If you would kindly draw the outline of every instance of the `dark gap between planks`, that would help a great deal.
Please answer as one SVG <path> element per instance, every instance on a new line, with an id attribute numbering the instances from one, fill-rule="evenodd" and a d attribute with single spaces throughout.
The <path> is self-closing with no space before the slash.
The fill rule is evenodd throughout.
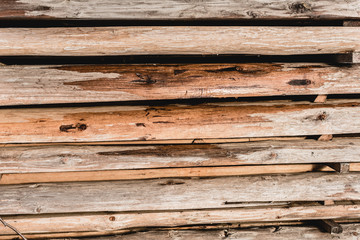
<path id="1" fill-rule="evenodd" d="M 196 19 L 174 20 L 171 19 L 167 20 L 113 20 L 91 20 L 69 19 L 46 20 L 42 19 L 22 19 L 4 18 L 0 20 L 0 28 L 19 28 L 23 27 L 36 28 L 59 27 L 95 27 L 118 26 L 343 26 L 345 21 L 350 21 L 353 19 L 285 19 L 287 18 L 281 19 Z"/>
<path id="2" fill-rule="evenodd" d="M 0 63 L 7 65 L 54 65 L 77 64 L 174 64 L 205 63 L 274 63 L 272 62 L 281 63 L 287 63 L 285 62 L 293 63 L 297 62 L 314 63 L 326 63 L 338 66 L 348 67 L 352 65 L 339 63 L 339 58 L 349 55 L 344 53 L 342 54 L 328 54 L 306 55 L 135 55 L 113 56 L 0 56 Z"/>
<path id="3" fill-rule="evenodd" d="M 307 101 L 310 103 L 314 101 L 318 95 L 291 95 L 289 96 L 274 96 L 258 97 L 218 98 L 202 98 L 180 99 L 153 100 L 120 101 L 103 102 L 99 102 L 73 103 L 63 103 L 43 104 L 21 105 L 14 105 L 0 106 L 0 109 L 8 109 L 13 108 L 17 109 L 26 108 L 51 108 L 60 107 L 58 108 L 67 107 L 86 107 L 109 106 L 164 106 L 177 104 L 190 105 L 196 105 L 208 103 L 235 102 L 243 102 L 247 103 L 251 102 L 256 103 L 256 102 L 273 101 L 289 101 L 296 102 Z M 328 95 L 327 99 L 345 99 L 350 101 L 353 99 L 360 99 L 360 94 L 339 94 L 335 95 Z"/>

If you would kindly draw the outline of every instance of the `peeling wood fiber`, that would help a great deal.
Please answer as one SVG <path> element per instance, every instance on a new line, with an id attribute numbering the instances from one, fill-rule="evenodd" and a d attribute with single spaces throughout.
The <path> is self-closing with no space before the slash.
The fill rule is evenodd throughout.
<path id="1" fill-rule="evenodd" d="M 69 28 L 0 28 L 0 56 L 30 56 L 34 55 L 53 56 L 88 56 L 119 55 L 144 55 L 195 54 L 247 54 L 270 55 L 317 54 L 346 53 L 360 50 L 360 29 L 355 27 L 258 27 L 218 26 L 214 27 L 208 26 L 183 26 L 161 27 L 135 27 L 91 27 Z"/>
<path id="2" fill-rule="evenodd" d="M 157 100 L 195 98 L 237 97 L 263 96 L 328 94 L 339 94 L 360 93 L 360 66 L 354 65 L 345 67 L 341 66 L 333 66 L 325 64 L 289 63 L 276 64 L 264 63 L 255 63 L 251 64 L 221 64 L 145 65 L 98 65 L 30 66 L 0 66 L 0 105 L 70 103 L 151 100 Z"/>

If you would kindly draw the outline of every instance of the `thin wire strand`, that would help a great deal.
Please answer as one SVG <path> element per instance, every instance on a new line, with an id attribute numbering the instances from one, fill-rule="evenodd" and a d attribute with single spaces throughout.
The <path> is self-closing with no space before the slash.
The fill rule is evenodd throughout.
<path id="1" fill-rule="evenodd" d="M 6 222 L 0 217 L 0 221 L 4 226 L 9 228 L 11 229 L 20 236 L 23 240 L 27 240 L 27 238 L 20 233 L 16 228 Z"/>

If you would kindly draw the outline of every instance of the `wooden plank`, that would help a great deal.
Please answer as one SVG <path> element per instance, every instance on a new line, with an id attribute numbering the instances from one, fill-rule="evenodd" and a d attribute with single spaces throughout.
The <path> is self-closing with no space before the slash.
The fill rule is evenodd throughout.
<path id="1" fill-rule="evenodd" d="M 336 57 L 337 62 L 342 63 L 351 64 L 355 64 L 360 63 L 360 52 L 350 52 L 346 54 L 340 54 L 340 55 Z"/>
<path id="2" fill-rule="evenodd" d="M 208 179 L 167 179 L 131 181 L 93 182 L 54 183 L 19 185 L 0 185 L 1 194 L 0 199 L 1 203 L 0 208 L 1 215 L 24 214 L 90 212 L 115 211 L 134 211 L 195 209 L 214 208 L 229 208 L 246 203 L 253 202 L 261 205 L 271 202 L 298 201 L 353 200 L 358 200 L 360 196 L 360 186 L 359 182 L 360 174 L 356 173 L 343 174 L 323 173 L 304 173 L 291 175 L 277 175 L 230 177 L 223 177 Z"/>
<path id="3" fill-rule="evenodd" d="M 271 141 L 238 143 L 218 144 L 171 145 L 119 146 L 71 146 L 67 145 L 19 147 L 0 147 L 0 173 L 16 173 L 65 172 L 107 170 L 120 170 L 166 168 L 222 166 L 273 164 L 310 164 L 334 162 L 345 162 L 353 163 L 360 162 L 360 138 L 336 138 L 329 142 L 325 142 L 313 140 Z M 350 171 L 360 171 L 358 165 L 351 164 Z"/>
<path id="4" fill-rule="evenodd" d="M 318 221 L 316 222 L 319 224 L 320 228 L 331 234 L 338 234 L 343 232 L 343 230 L 342 226 L 334 221 L 335 220 L 330 219 L 327 219 Z"/>
<path id="5" fill-rule="evenodd" d="M 132 55 L 205 54 L 248 54 L 271 55 L 316 54 L 347 53 L 360 50 L 360 29 L 355 27 L 273 27 L 205 26 L 186 26 L 154 27 L 102 27 L 62 28 L 0 28 L 0 35 L 1 42 L 0 49 L 0 55 L 11 56 L 19 55 L 24 56 L 40 55 L 55 56 Z"/>
<path id="6" fill-rule="evenodd" d="M 52 19 L 56 18 L 65 19 L 143 19 L 147 20 L 154 19 L 171 20 L 182 19 L 249 19 L 258 18 L 262 19 L 275 18 L 291 18 L 298 19 L 309 18 L 314 19 L 324 18 L 328 19 L 341 18 L 359 18 L 359 14 L 357 10 L 360 6 L 359 2 L 355 0 L 314 1 L 298 2 L 287 2 L 276 0 L 267 1 L 261 0 L 252 0 L 248 1 L 230 0 L 226 1 L 214 0 L 204 2 L 194 1 L 183 1 L 169 0 L 165 1 L 155 0 L 146 1 L 134 0 L 115 1 L 111 0 L 104 0 L 100 3 L 95 0 L 70 1 L 52 0 L 3 0 L 0 5 L 0 18 L 41 18 Z"/>
<path id="7" fill-rule="evenodd" d="M 163 140 L 216 138 L 264 137 L 283 136 L 312 135 L 352 133 L 360 132 L 360 100 L 346 100 L 332 101 L 323 104 L 303 102 L 255 102 L 251 103 L 237 102 L 210 103 L 194 105 L 140 106 L 130 106 L 47 108 L 0 109 L 0 143 L 17 143 L 103 141 Z"/>
<path id="8" fill-rule="evenodd" d="M 129 141 L 113 141 L 81 142 L 64 143 L 58 142 L 29 143 L 0 143 L 0 147 L 20 147 L 18 146 L 27 147 L 32 147 L 55 146 L 98 146 L 133 145 L 168 145 L 191 144 L 195 145 L 198 144 L 211 144 L 234 143 L 255 142 L 270 141 L 274 141 L 303 140 L 307 139 L 306 136 L 292 136 L 290 137 L 267 137 L 245 138 L 218 138 L 196 139 L 187 139 L 165 140 L 157 140 L 135 141 L 137 140 Z"/>
<path id="9" fill-rule="evenodd" d="M 348 173 L 350 169 L 350 164 L 348 163 L 329 163 L 326 165 L 330 167 L 339 173 Z"/>
<path id="10" fill-rule="evenodd" d="M 277 221 L 281 220 L 285 221 L 346 218 L 351 219 L 360 217 L 360 205 L 336 205 L 334 206 L 306 206 L 283 208 L 235 208 L 231 209 L 194 211 L 168 212 L 132 213 L 92 214 L 60 215 L 28 216 L 8 217 L 4 218 L 8 223 L 16 227 L 26 236 L 30 233 L 37 234 L 54 233 L 90 232 L 95 230 L 104 234 L 114 231 L 118 231 L 124 229 L 147 227 L 169 227 L 200 224 L 235 223 L 252 222 L 262 222 Z M 4 235 L 9 234 L 9 238 L 14 236 L 12 232 L 0 225 L 0 232 Z"/>
<path id="11" fill-rule="evenodd" d="M 123 235 L 100 237 L 92 237 L 77 239 L 78 240 L 141 240 L 145 239 L 150 240 L 186 240 L 190 239 L 203 240 L 222 240 L 227 238 L 233 240 L 264 240 L 262 239 L 271 240 L 287 240 L 291 239 L 304 240 L 314 240 L 312 239 L 323 240 L 335 239 L 342 240 L 354 240 L 360 231 L 360 224 L 343 224 L 344 234 L 330 235 L 321 231 L 315 227 L 311 226 L 288 226 L 259 228 L 241 229 L 229 229 L 225 228 L 220 230 L 178 230 L 158 231 L 154 230 L 141 232 L 137 232 Z"/>
<path id="12" fill-rule="evenodd" d="M 226 97 L 272 96 L 283 95 L 314 95 L 339 94 L 360 93 L 360 65 L 354 65 L 345 67 L 322 64 L 298 63 L 255 63 L 251 64 L 207 64 L 159 65 L 87 65 L 81 66 L 77 65 L 61 66 L 0 66 L 0 105 L 35 104 L 68 103 L 120 101 L 199 98 Z"/>
<path id="13" fill-rule="evenodd" d="M 0 177 L 0 185 L 15 184 L 37 183 L 56 182 L 92 181 L 126 180 L 147 179 L 153 179 L 175 177 L 175 178 L 184 177 L 208 177 L 231 176 L 257 175 L 268 174 L 276 174 L 297 173 L 319 171 L 333 171 L 333 169 L 329 167 L 324 167 L 318 164 L 292 164 L 290 165 L 266 165 L 244 166 L 218 167 L 203 167 L 181 168 L 149 169 L 127 170 L 94 171 L 76 172 L 39 173 L 7 174 L 2 174 Z M 356 164 L 360 166 L 360 162 Z"/>

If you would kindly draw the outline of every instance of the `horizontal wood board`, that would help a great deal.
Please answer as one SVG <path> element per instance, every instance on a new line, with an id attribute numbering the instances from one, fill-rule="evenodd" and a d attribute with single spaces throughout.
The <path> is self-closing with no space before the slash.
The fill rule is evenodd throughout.
<path id="1" fill-rule="evenodd" d="M 360 132 L 359 109 L 360 102 L 356 100 L 334 100 L 322 104 L 303 102 L 262 102 L 246 103 L 242 102 L 218 103 L 210 103 L 195 105 L 141 106 L 78 107 L 66 108 L 38 108 L 8 109 L 0 109 L 0 143 L 69 142 L 114 141 L 174 140 L 183 139 L 222 138 L 261 137 L 332 134 L 353 133 Z"/>
<path id="2" fill-rule="evenodd" d="M 35 18 L 54 19 L 138 19 L 142 20 L 159 19 L 165 20 L 190 19 L 258 19 L 277 18 L 299 19 L 308 18 L 312 19 L 327 18 L 359 18 L 359 11 L 360 5 L 358 1 L 354 0 L 343 0 L 325 1 L 314 0 L 303 2 L 273 0 L 269 1 L 259 0 L 251 0 L 247 1 L 235 0 L 220 1 L 222 0 L 201 1 L 169 0 L 165 1 L 155 0 L 142 1 L 136 0 L 126 0 L 120 1 L 108 0 L 104 0 L 100 2 L 95 0 L 70 1 L 52 0 L 5 0 L 0 3 L 0 18 L 26 18 L 31 19 Z"/>
<path id="3" fill-rule="evenodd" d="M 360 93 L 360 65 L 337 66 L 317 63 L 251 63 L 249 64 L 171 64 L 102 65 L 22 66 L 0 66 L 0 105 L 43 104 L 98 102 L 149 100 L 185 99 L 196 98 L 252 97 L 295 95 L 340 94 L 349 94 Z"/>
<path id="4" fill-rule="evenodd" d="M 0 35 L 1 42 L 0 49 L 0 56 L 88 56 L 121 55 L 150 55 L 223 54 L 286 55 L 305 54 L 328 54 L 352 52 L 360 50 L 360 28 L 356 27 L 294 27 L 216 26 L 173 26 L 169 27 L 159 26 L 141 26 L 131 27 L 94 27 L 60 28 L 0 28 Z"/>
<path id="5" fill-rule="evenodd" d="M 302 174 L 284 175 L 225 177 L 198 179 L 170 179 L 127 181 L 93 182 L 53 183 L 14 185 L 1 185 L 0 208 L 1 215 L 26 214 L 64 213 L 85 212 L 122 211 L 148 211 L 223 208 L 235 207 L 240 204 L 251 202 L 261 203 L 291 201 L 314 201 L 337 200 L 358 200 L 360 196 L 360 173 L 339 174 L 333 173 L 300 173 Z"/>

